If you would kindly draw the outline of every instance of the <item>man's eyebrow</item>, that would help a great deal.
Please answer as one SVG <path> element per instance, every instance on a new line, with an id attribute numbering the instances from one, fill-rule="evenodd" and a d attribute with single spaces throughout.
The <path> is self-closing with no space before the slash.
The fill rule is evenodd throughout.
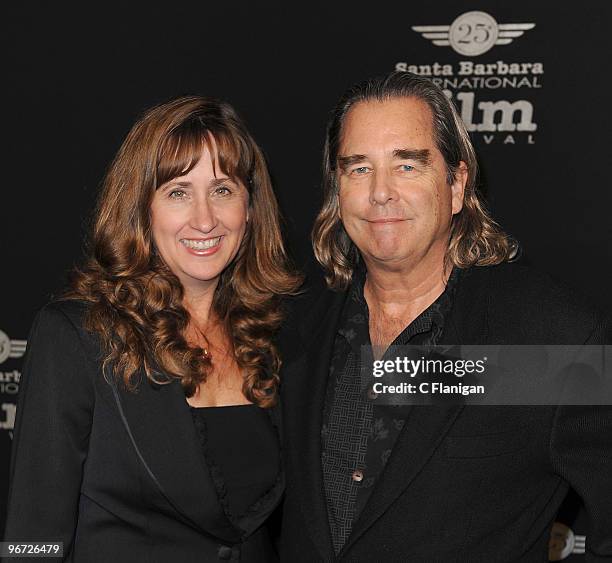
<path id="1" fill-rule="evenodd" d="M 392 154 L 395 159 L 414 160 L 422 164 L 427 165 L 431 164 L 431 151 L 428 149 L 403 149 L 394 149 Z M 353 154 L 349 155 L 339 155 L 337 158 L 337 162 L 340 169 L 344 171 L 350 166 L 367 160 L 367 156 L 362 154 Z"/>
<path id="2" fill-rule="evenodd" d="M 393 157 L 397 159 L 410 160 L 414 160 L 422 164 L 427 165 L 431 163 L 431 153 L 429 149 L 395 149 L 393 152 Z"/>
<path id="3" fill-rule="evenodd" d="M 341 170 L 345 170 L 350 166 L 357 163 L 365 161 L 368 158 L 364 155 L 360 154 L 354 154 L 350 155 L 339 155 L 337 158 L 337 163 Z"/>

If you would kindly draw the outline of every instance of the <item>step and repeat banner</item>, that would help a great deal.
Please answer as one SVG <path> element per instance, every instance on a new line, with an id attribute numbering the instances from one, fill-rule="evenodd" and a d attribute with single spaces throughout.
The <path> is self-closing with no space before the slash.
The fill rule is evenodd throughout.
<path id="1" fill-rule="evenodd" d="M 130 127 L 144 109 L 174 96 L 192 93 L 217 96 L 230 101 L 244 117 L 268 159 L 284 216 L 289 245 L 298 265 L 309 260 L 309 232 L 320 201 L 319 174 L 324 131 L 330 109 L 347 86 L 365 78 L 400 69 L 429 77 L 454 101 L 475 143 L 482 169 L 481 184 L 495 218 L 522 243 L 525 259 L 580 291 L 603 309 L 612 310 L 611 284 L 612 234 L 608 131 L 612 130 L 609 96 L 608 33 L 612 9 L 599 5 L 596 13 L 533 2 L 494 3 L 444 0 L 434 3 L 337 2 L 323 6 L 238 2 L 225 7 L 190 1 L 161 8 L 149 6 L 11 6 L 5 19 L 7 69 L 3 118 L 6 144 L 0 219 L 3 268 L 0 301 L 0 530 L 3 526 L 10 453 L 21 367 L 33 314 L 65 285 L 66 273 L 80 261 L 89 218 L 104 171 Z M 568 532 L 558 532 L 563 558 L 579 560 L 585 532 L 577 499 L 571 498 L 560 517 L 574 532 L 570 542 Z"/>

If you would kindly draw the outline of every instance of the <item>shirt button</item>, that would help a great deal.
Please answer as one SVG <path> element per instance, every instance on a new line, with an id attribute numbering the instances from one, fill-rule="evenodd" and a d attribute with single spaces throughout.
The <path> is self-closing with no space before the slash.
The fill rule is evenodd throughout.
<path id="1" fill-rule="evenodd" d="M 379 394 L 375 392 L 373 388 L 370 388 L 367 393 L 368 398 L 372 400 L 376 399 L 378 395 Z"/>
<path id="2" fill-rule="evenodd" d="M 364 476 L 363 471 L 359 470 L 355 470 L 352 474 L 352 480 L 356 482 L 360 482 L 363 480 Z"/>
<path id="3" fill-rule="evenodd" d="M 218 558 L 221 560 L 230 560 L 232 556 L 232 551 L 231 547 L 223 545 L 221 545 L 218 550 Z"/>

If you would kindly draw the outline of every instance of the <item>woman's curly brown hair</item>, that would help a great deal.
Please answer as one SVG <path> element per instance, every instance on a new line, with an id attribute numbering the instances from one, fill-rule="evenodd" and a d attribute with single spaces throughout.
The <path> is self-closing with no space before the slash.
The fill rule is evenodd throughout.
<path id="1" fill-rule="evenodd" d="M 67 298 L 84 300 L 89 304 L 86 327 L 100 336 L 105 352 L 104 367 L 111 366 L 113 375 L 122 379 L 128 389 L 134 390 L 138 386 L 137 374 L 144 372 L 149 380 L 159 384 L 179 379 L 187 396 L 192 396 L 211 370 L 211 360 L 201 347 L 193 346 L 184 338 L 191 318 L 183 303 L 183 287 L 155 250 L 151 230 L 150 209 L 155 190 L 175 177 L 188 173 L 198 162 L 204 145 L 216 145 L 217 164 L 224 173 L 243 184 L 249 193 L 249 219 L 238 255 L 221 275 L 211 307 L 231 338 L 236 362 L 244 374 L 243 392 L 248 399 L 262 407 L 272 406 L 276 399 L 280 361 L 273 339 L 282 319 L 278 296 L 296 292 L 301 280 L 289 267 L 279 224 L 279 212 L 264 158 L 259 148 L 232 107 L 227 103 L 209 98 L 190 96 L 177 99 L 150 109 L 131 129 L 106 174 L 96 210 L 88 260 L 83 267 L 75 271 Z"/>

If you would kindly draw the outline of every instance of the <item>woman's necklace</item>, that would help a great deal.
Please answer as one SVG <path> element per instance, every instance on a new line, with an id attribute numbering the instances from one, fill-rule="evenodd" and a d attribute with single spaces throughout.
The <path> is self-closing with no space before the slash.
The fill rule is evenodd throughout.
<path id="1" fill-rule="evenodd" d="M 227 362 L 224 360 L 228 359 L 229 351 L 229 347 L 225 346 L 220 347 L 214 346 L 211 339 L 206 336 L 205 331 L 210 331 L 219 325 L 216 322 L 209 327 L 207 322 L 206 329 L 202 329 L 192 318 L 192 324 L 204 343 L 203 347 L 203 357 L 211 362 L 213 369 L 211 373 L 216 373 L 217 378 L 221 381 L 221 377 L 227 368 Z M 214 354 L 213 352 L 215 348 L 218 350 L 219 354 Z M 217 362 L 213 361 L 215 356 L 217 356 Z M 224 367 L 220 372 L 219 369 L 222 365 Z"/>

